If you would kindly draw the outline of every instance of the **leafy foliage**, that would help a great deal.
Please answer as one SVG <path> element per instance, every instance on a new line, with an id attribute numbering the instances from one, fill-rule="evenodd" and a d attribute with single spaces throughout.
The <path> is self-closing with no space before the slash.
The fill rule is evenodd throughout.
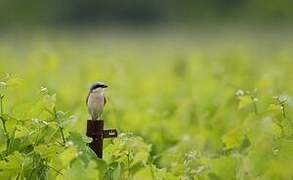
<path id="1" fill-rule="evenodd" d="M 292 179 L 293 148 L 292 89 L 290 74 L 292 70 L 292 51 L 277 48 L 272 51 L 266 51 L 269 55 L 264 57 L 251 51 L 251 47 L 259 47 L 256 42 L 239 49 L 234 44 L 219 51 L 207 45 L 212 54 L 188 45 L 178 52 L 177 44 L 169 41 L 170 38 L 155 37 L 161 41 L 154 41 L 161 47 L 156 50 L 150 40 L 123 38 L 109 42 L 101 37 L 97 40 L 90 35 L 83 40 L 65 34 L 63 38 L 40 38 L 38 42 L 25 41 L 29 44 L 18 44 L 23 52 L 17 51 L 13 52 L 7 47 L 5 51 L 0 50 L 0 72 L 9 72 L 0 75 L 0 121 L 0 179 L 89 179 L 153 179 L 157 180 L 228 179 Z M 117 128 L 120 134 L 118 138 L 104 141 L 104 160 L 98 159 L 87 145 L 92 139 L 85 137 L 85 129 L 87 114 L 84 101 L 89 83 L 98 79 L 104 81 L 111 86 L 107 92 L 109 102 L 103 114 L 107 128 Z M 191 40 L 183 38 L 184 45 Z M 113 43 L 112 49 L 104 44 Z M 31 68 L 23 68 L 25 64 L 29 64 Z M 135 43 L 142 41 L 139 47 Z M 221 43 L 215 47 L 224 47 Z M 183 42 L 178 38 L 176 43 Z"/>

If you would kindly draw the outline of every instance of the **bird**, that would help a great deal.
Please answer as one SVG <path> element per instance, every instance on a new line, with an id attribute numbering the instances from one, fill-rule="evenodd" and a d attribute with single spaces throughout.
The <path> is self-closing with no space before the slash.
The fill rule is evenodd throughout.
<path id="1" fill-rule="evenodd" d="M 106 103 L 106 98 L 104 94 L 104 89 L 108 87 L 108 86 L 101 82 L 96 82 L 98 83 L 95 83 L 91 86 L 88 94 L 86 99 L 86 103 L 88 108 L 88 111 L 93 121 L 94 120 L 101 120 L 101 116 L 105 105 Z"/>

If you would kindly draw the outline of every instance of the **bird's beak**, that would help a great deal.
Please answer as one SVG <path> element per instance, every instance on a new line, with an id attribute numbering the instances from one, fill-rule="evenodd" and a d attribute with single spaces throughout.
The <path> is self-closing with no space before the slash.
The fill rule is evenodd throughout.
<path id="1" fill-rule="evenodd" d="M 107 88 L 108 86 L 107 85 L 103 85 L 103 88 Z"/>

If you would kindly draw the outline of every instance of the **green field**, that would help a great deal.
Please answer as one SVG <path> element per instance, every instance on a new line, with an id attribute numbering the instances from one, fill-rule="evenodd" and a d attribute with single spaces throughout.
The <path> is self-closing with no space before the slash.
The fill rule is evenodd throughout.
<path id="1" fill-rule="evenodd" d="M 0 37 L 0 83 L 1 105 L 0 148 L 0 179 L 63 179 L 67 180 L 94 179 L 132 179 L 137 180 L 148 179 L 165 180 L 180 179 L 184 180 L 195 179 L 230 180 L 263 179 L 289 180 L 293 178 L 292 166 L 293 162 L 293 80 L 292 76 L 293 62 L 293 39 L 290 29 L 274 30 L 266 28 L 251 29 L 245 28 L 211 28 L 207 29 L 188 30 L 183 29 L 131 30 L 122 29 L 115 31 L 106 30 L 70 31 L 44 31 L 29 33 L 8 32 Z M 85 136 L 86 121 L 89 117 L 87 111 L 85 101 L 90 84 L 97 81 L 102 81 L 109 85 L 107 92 L 108 101 L 103 117 L 107 128 L 117 128 L 120 134 L 118 138 L 104 141 L 104 160 L 98 160 L 85 144 L 91 140 Z"/>

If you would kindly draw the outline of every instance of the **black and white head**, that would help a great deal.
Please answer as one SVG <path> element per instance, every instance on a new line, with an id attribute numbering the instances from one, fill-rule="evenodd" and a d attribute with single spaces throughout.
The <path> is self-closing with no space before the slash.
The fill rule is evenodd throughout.
<path id="1" fill-rule="evenodd" d="M 91 86 L 90 91 L 90 92 L 94 92 L 99 90 L 103 90 L 103 89 L 108 87 L 108 86 L 101 82 L 96 82 L 98 83 L 95 83 Z"/>

